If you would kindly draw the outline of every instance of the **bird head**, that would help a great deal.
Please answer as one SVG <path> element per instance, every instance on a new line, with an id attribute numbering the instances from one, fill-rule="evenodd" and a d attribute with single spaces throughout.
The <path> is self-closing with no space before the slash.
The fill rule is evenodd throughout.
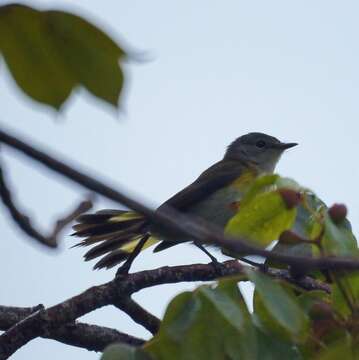
<path id="1" fill-rule="evenodd" d="M 236 160 L 248 163 L 254 165 L 262 171 L 267 172 L 273 172 L 274 169 L 283 152 L 288 149 L 297 145 L 297 143 L 285 143 L 280 141 L 276 138 L 262 133 L 254 132 L 253 133 L 249 133 L 238 138 L 229 145 L 225 154 L 224 159 Z"/>

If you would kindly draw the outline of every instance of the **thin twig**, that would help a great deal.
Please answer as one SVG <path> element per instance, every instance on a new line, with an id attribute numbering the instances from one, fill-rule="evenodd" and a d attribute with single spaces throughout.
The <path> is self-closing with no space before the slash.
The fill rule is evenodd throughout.
<path id="1" fill-rule="evenodd" d="M 57 242 L 57 238 L 62 231 L 71 223 L 78 217 L 89 210 L 93 207 L 93 202 L 95 197 L 93 194 L 89 194 L 86 198 L 86 200 L 82 201 L 78 204 L 62 218 L 57 220 L 53 230 L 51 234 L 48 238 L 54 240 L 52 241 Z"/>
<path id="2" fill-rule="evenodd" d="M 141 346 L 145 341 L 143 340 L 107 327 L 100 326 L 78 322 L 74 322 L 63 326 L 50 332 L 44 334 L 42 337 L 55 340 L 66 344 L 83 348 L 92 351 L 103 351 L 105 347 L 113 343 L 125 343 L 134 346 Z M 0 330 L 5 331 L 33 313 L 43 308 L 43 305 L 38 305 L 40 306 L 24 308 L 18 307 L 0 306 Z"/>
<path id="3" fill-rule="evenodd" d="M 0 336 L 0 360 L 6 359 L 28 342 L 37 337 L 42 336 L 55 330 L 69 323 L 73 323 L 78 318 L 94 310 L 104 306 L 113 304 L 118 301 L 119 296 L 125 298 L 136 292 L 146 288 L 158 285 L 182 282 L 201 281 L 211 281 L 223 276 L 229 276 L 243 274 L 245 267 L 235 260 L 223 262 L 220 277 L 217 271 L 212 264 L 198 264 L 178 266 L 171 267 L 167 266 L 152 270 L 148 270 L 135 273 L 115 279 L 102 285 L 92 287 L 84 292 L 61 303 L 44 310 L 39 310 L 13 326 Z M 301 287 L 310 290 L 317 289 L 329 292 L 330 290 L 327 285 L 308 277 L 303 277 L 298 283 L 295 279 L 291 279 L 289 272 L 285 270 L 275 271 L 275 276 L 289 280 Z M 272 275 L 271 271 L 267 271 L 269 275 Z"/>
<path id="4" fill-rule="evenodd" d="M 20 211 L 14 200 L 9 186 L 6 181 L 3 166 L 0 166 L 0 197 L 3 203 L 8 210 L 12 218 L 19 228 L 23 230 L 28 236 L 49 247 L 54 248 L 58 247 L 58 234 L 70 223 L 81 214 L 92 208 L 92 202 L 93 196 L 89 196 L 87 200 L 81 202 L 63 218 L 57 221 L 51 234 L 48 236 L 41 234 L 33 225 L 29 216 Z"/>
<path id="5" fill-rule="evenodd" d="M 44 236 L 38 231 L 32 225 L 29 217 L 20 211 L 15 204 L 12 197 L 11 192 L 5 180 L 4 176 L 4 172 L 1 166 L 0 169 L 0 196 L 3 203 L 8 210 L 12 218 L 19 227 L 29 236 L 36 240 L 45 245 L 53 248 L 57 247 L 57 243 L 50 239 Z"/>

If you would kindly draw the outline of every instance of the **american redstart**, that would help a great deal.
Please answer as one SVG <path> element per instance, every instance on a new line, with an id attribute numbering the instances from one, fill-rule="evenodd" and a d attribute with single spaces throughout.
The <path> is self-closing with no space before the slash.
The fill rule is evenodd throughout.
<path id="1" fill-rule="evenodd" d="M 261 133 L 250 133 L 238 138 L 229 145 L 223 158 L 205 171 L 191 184 L 163 203 L 177 210 L 209 222 L 223 228 L 236 213 L 242 196 L 257 176 L 267 173 L 272 173 L 284 150 L 293 147 L 297 143 L 283 143 L 274 137 Z M 84 214 L 77 219 L 78 224 L 74 225 L 75 235 L 84 238 L 77 246 L 87 246 L 94 245 L 84 256 L 86 261 L 103 256 L 95 265 L 94 269 L 105 268 L 110 268 L 126 260 L 120 271 L 127 272 L 135 256 L 140 251 L 158 242 L 153 252 L 160 251 L 191 239 L 177 238 L 177 235 L 170 236 L 153 227 L 149 221 L 142 215 L 133 211 L 117 210 L 102 210 L 92 214 Z M 200 244 L 195 244 L 209 256 L 213 262 L 217 260 Z"/>

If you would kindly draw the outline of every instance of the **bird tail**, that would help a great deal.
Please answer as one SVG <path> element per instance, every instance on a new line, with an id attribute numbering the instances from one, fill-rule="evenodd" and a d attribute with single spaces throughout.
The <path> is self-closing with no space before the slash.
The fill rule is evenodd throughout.
<path id="1" fill-rule="evenodd" d="M 74 232 L 72 235 L 84 238 L 83 240 L 74 246 L 93 246 L 84 256 L 85 262 L 102 256 L 102 258 L 94 265 L 94 269 L 111 268 L 126 260 L 139 242 L 145 237 L 149 237 L 142 250 L 148 247 L 158 241 L 149 234 L 149 224 L 145 217 L 133 211 L 113 210 L 102 210 L 92 214 L 85 214 L 77 218 L 77 224 L 73 226 Z"/>

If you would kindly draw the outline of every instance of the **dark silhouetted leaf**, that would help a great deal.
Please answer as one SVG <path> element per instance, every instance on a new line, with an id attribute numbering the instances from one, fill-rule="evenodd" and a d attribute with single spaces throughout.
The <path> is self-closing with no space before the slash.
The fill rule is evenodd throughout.
<path id="1" fill-rule="evenodd" d="M 123 84 L 123 74 L 119 65 L 119 60 L 125 54 L 120 47 L 104 33 L 80 17 L 68 13 L 57 11 L 50 11 L 42 13 L 48 24 L 49 31 L 70 72 L 73 74 L 77 82 L 82 85 L 91 93 L 117 107 L 119 97 Z"/>
<path id="2" fill-rule="evenodd" d="M 43 19 L 43 14 L 31 8 L 18 5 L 9 5 L 0 8 L 0 50 L 17 85 L 32 98 L 38 101 L 52 106 L 58 109 L 68 97 L 76 84 L 76 80 L 66 67 L 50 34 L 48 33 L 46 24 Z"/>
<path id="3" fill-rule="evenodd" d="M 0 7 L 0 50 L 17 85 L 33 99 L 59 109 L 70 95 L 72 90 L 77 86 L 83 86 L 94 95 L 117 107 L 120 93 L 123 86 L 123 74 L 119 64 L 120 59 L 124 56 L 124 52 L 110 37 L 90 23 L 78 16 L 69 13 L 58 11 L 41 11 L 22 5 L 13 4 Z"/>

